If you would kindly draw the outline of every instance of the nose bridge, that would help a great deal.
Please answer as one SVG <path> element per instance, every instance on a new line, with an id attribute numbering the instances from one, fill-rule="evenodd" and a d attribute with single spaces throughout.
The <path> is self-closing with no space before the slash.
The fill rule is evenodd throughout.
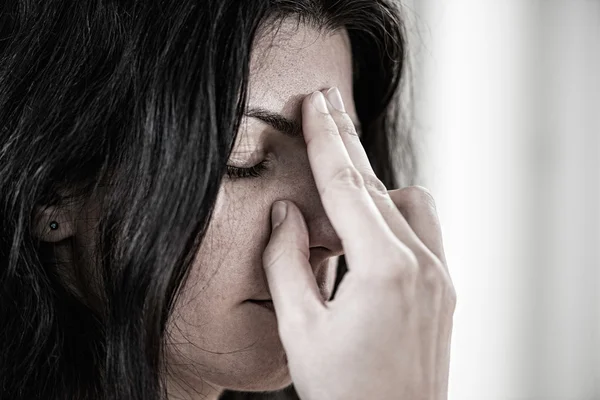
<path id="1" fill-rule="evenodd" d="M 309 165 L 300 174 L 297 179 L 294 191 L 294 197 L 293 201 L 298 205 L 305 219 L 308 228 L 309 236 L 309 247 L 317 247 L 322 246 L 337 254 L 342 254 L 343 250 L 340 239 L 335 231 L 325 210 L 315 181 Z"/>

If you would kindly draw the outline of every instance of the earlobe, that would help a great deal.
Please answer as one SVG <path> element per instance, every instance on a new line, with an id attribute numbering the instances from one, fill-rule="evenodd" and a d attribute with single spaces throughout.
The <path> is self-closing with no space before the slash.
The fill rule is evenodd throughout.
<path id="1" fill-rule="evenodd" d="M 32 231 L 33 235 L 39 240 L 47 242 L 59 242 L 74 235 L 75 231 L 74 226 L 74 221 L 71 214 L 67 210 L 57 207 L 37 207 L 34 216 L 34 223 Z"/>

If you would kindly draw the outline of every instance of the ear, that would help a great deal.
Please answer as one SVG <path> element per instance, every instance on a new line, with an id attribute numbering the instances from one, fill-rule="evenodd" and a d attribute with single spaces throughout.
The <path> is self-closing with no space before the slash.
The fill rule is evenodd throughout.
<path id="1" fill-rule="evenodd" d="M 76 230 L 74 216 L 70 207 L 59 207 L 55 206 L 47 207 L 37 206 L 34 213 L 32 231 L 33 235 L 41 241 L 50 242 L 59 242 L 74 235 Z M 56 226 L 56 230 L 51 228 Z"/>

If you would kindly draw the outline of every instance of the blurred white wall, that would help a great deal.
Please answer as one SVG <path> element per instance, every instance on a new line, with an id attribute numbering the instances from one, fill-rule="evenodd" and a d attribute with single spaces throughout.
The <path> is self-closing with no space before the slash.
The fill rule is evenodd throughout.
<path id="1" fill-rule="evenodd" d="M 422 139 L 421 156 L 425 162 L 421 184 L 430 188 L 437 200 L 449 265 L 458 296 L 451 361 L 450 400 L 600 400 L 600 147 L 600 0 L 403 0 L 409 18 L 414 62 L 417 119 L 416 132 Z"/>

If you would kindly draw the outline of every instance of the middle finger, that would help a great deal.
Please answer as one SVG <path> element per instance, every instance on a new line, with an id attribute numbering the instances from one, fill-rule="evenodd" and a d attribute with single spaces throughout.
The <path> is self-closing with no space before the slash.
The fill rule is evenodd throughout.
<path id="1" fill-rule="evenodd" d="M 357 133 L 353 122 L 345 110 L 342 98 L 338 89 L 334 87 L 323 91 L 327 101 L 329 110 L 338 130 L 343 143 L 352 162 L 363 178 L 365 186 L 376 206 L 391 230 L 402 242 L 408 246 L 419 259 L 424 255 L 428 257 L 434 257 L 433 253 L 423 243 L 416 234 L 402 214 L 390 196 L 387 189 L 374 172 L 364 148 Z"/>
<path id="2" fill-rule="evenodd" d="M 323 93 L 315 92 L 305 98 L 302 105 L 302 125 L 311 169 L 325 210 L 337 235 L 341 238 L 350 265 L 367 268 L 372 261 L 372 253 L 380 254 L 390 247 L 390 243 L 405 247 L 392 232 L 376 206 L 364 185 L 362 176 L 355 167 L 347 152 L 335 122 L 329 113 Z"/>

